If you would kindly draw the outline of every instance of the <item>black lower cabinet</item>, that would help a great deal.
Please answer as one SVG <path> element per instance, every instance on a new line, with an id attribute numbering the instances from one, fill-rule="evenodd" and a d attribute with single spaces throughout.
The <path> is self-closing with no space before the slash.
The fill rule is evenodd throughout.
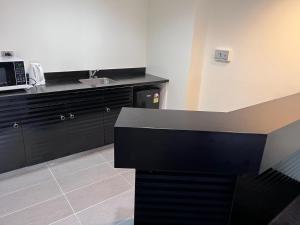
<path id="1" fill-rule="evenodd" d="M 104 133 L 105 143 L 106 145 L 111 144 L 114 142 L 114 125 L 116 121 L 121 110 L 122 109 L 117 108 L 117 109 L 108 108 L 105 110 L 107 110 L 104 115 Z"/>
<path id="2" fill-rule="evenodd" d="M 105 109 L 103 121 L 104 121 L 104 129 L 105 145 L 112 144 L 114 141 L 114 126 L 116 122 L 122 108 L 123 107 L 132 107 L 133 103 L 133 92 L 132 88 L 119 88 L 117 89 L 109 89 L 104 91 L 104 103 Z"/>
<path id="3" fill-rule="evenodd" d="M 65 134 L 65 141 L 68 144 L 65 144 L 64 155 L 68 155 L 99 147 L 104 145 L 104 131 L 102 119 L 103 113 L 99 114 L 75 115 L 75 118 L 67 122 L 67 128 Z"/>
<path id="4" fill-rule="evenodd" d="M 16 106 L 15 100 L 7 101 L 2 100 L 5 107 L 0 109 L 0 115 L 5 115 L 3 121 L 0 119 L 0 173 L 16 169 L 28 165 L 32 165 L 99 147 L 113 143 L 114 139 L 114 126 L 122 107 L 128 107 L 132 106 L 132 87 L 119 88 L 100 90 L 95 89 L 91 90 L 70 91 L 61 93 L 34 95 L 22 98 L 17 105 L 18 109 L 14 109 Z M 7 123 L 8 114 L 10 119 Z M 20 121 L 15 123 L 11 121 Z"/>
<path id="5" fill-rule="evenodd" d="M 104 135 L 103 116 L 104 112 L 103 99 L 102 91 L 83 91 L 72 94 L 68 99 L 68 101 L 65 106 L 66 110 L 66 116 L 67 120 L 65 126 L 65 132 L 64 134 L 66 143 L 64 150 L 65 150 L 64 155 L 68 155 L 99 147 L 104 145 Z"/>
<path id="6" fill-rule="evenodd" d="M 64 104 L 59 104 L 54 106 L 35 109 L 32 109 L 30 115 L 27 119 L 23 121 L 23 130 L 24 140 L 28 164 L 31 165 L 51 160 L 64 155 L 65 147 L 67 143 L 65 136 L 64 137 L 66 126 L 66 119 L 64 115 Z"/>
<path id="7" fill-rule="evenodd" d="M 104 145 L 103 109 L 103 97 L 99 91 L 80 91 L 76 92 L 65 93 L 58 98 L 55 102 L 49 102 L 49 104 L 43 105 L 40 104 L 32 106 L 28 119 L 24 121 L 24 137 L 27 156 L 27 160 L 30 165 L 47 161 L 53 159 L 66 156 L 83 151 L 102 146 Z"/>
<path id="8" fill-rule="evenodd" d="M 1 156 L 0 163 L 0 173 L 1 173 L 16 169 L 23 167 L 26 165 L 26 160 L 23 141 L 22 129 L 18 123 L 15 123 L 11 124 L 0 124 L 0 158 Z"/>

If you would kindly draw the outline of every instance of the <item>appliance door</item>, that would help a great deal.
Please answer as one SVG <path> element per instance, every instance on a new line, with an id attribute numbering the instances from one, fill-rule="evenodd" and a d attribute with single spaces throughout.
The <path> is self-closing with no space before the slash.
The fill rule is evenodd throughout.
<path id="1" fill-rule="evenodd" d="M 0 87 L 15 86 L 16 84 L 15 70 L 14 63 L 10 62 L 1 62 L 0 65 Z"/>
<path id="2" fill-rule="evenodd" d="M 154 89 L 149 89 L 137 91 L 134 94 L 134 107 L 139 108 L 140 108 L 159 109 L 160 97 L 160 90 L 157 88 L 152 88 Z"/>

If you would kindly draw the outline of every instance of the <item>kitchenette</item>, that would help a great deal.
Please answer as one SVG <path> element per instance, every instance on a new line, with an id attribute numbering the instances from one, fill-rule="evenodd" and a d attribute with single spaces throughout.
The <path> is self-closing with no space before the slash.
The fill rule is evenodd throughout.
<path id="1" fill-rule="evenodd" d="M 25 0 L 0 1 L 0 225 L 300 225 L 300 77 L 299 55 L 300 49 L 300 0 L 294 0 L 119 0 Z"/>
<path id="2" fill-rule="evenodd" d="M 0 133 L 1 147 L 0 171 L 1 173 L 55 159 L 88 150 L 114 143 L 114 126 L 122 107 L 134 107 L 163 108 L 168 80 L 163 78 L 147 74 L 145 68 L 119 69 L 110 70 L 66 72 L 39 74 L 39 70 L 35 68 L 34 75 L 25 73 L 24 62 L 17 60 L 13 61 L 10 57 L 4 57 L 0 63 L 0 76 L 2 81 L 7 80 L 0 86 L 0 111 L 1 129 Z"/>

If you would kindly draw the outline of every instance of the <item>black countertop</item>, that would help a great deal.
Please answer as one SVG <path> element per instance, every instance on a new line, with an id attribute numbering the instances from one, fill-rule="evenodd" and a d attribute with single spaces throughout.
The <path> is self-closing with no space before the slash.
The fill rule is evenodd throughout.
<path id="1" fill-rule="evenodd" d="M 60 92 L 77 90 L 88 89 L 95 89 L 95 88 L 99 89 L 119 87 L 132 86 L 136 86 L 151 85 L 169 82 L 169 80 L 163 78 L 148 74 L 127 73 L 125 74 L 109 74 L 103 75 L 116 81 L 114 83 L 106 85 L 102 85 L 97 87 L 93 87 L 80 83 L 79 80 L 80 79 L 88 78 L 88 74 L 86 72 L 82 73 L 83 72 L 78 72 L 78 76 L 67 76 L 59 78 L 55 76 L 55 79 L 51 78 L 47 79 L 46 85 L 32 87 L 32 88 L 25 90 L 16 91 L 0 92 L 0 97 L 5 97 L 25 95 L 32 95 L 48 93 Z M 72 72 L 72 75 L 74 75 L 75 72 Z"/>
<path id="2" fill-rule="evenodd" d="M 167 110 L 131 109 L 127 108 L 123 109 L 117 122 L 116 127 L 130 127 L 149 128 L 160 129 L 183 130 L 208 131 L 213 132 L 243 133 L 262 134 L 268 134 L 276 130 L 284 127 L 300 119 L 300 94 L 296 94 L 291 96 L 286 97 L 259 104 L 246 108 L 227 113 L 219 112 L 203 112 L 189 111 Z"/>

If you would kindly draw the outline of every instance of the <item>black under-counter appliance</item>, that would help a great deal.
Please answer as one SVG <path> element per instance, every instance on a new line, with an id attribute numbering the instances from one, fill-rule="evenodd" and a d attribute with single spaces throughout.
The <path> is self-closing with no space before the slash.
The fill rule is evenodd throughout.
<path id="1" fill-rule="evenodd" d="M 140 108 L 159 109 L 160 99 L 160 89 L 155 87 L 151 87 L 149 88 L 137 90 L 134 93 L 134 107 L 139 108 Z"/>

